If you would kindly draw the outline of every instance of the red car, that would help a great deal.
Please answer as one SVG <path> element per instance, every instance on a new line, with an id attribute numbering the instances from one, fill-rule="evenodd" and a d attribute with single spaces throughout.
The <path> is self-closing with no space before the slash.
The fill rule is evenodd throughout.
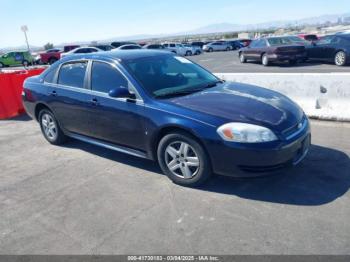
<path id="1" fill-rule="evenodd" d="M 46 64 L 52 64 L 57 61 L 61 58 L 61 53 L 69 52 L 70 51 L 78 47 L 81 47 L 78 45 L 69 45 L 64 47 L 63 51 L 60 49 L 56 48 L 47 50 L 45 53 L 41 53 L 40 56 L 41 63 Z"/>
<path id="2" fill-rule="evenodd" d="M 313 34 L 300 34 L 297 36 L 305 40 L 310 42 L 314 42 L 319 40 L 319 37 L 317 35 Z"/>

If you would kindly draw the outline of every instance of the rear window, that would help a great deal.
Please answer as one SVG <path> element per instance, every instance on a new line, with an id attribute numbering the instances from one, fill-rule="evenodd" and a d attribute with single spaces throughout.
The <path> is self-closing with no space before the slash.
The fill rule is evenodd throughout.
<path id="1" fill-rule="evenodd" d="M 69 63 L 62 65 L 59 73 L 58 84 L 73 87 L 80 88 L 84 88 L 84 82 L 87 64 L 87 62 L 75 62 L 73 63 Z"/>
<path id="2" fill-rule="evenodd" d="M 282 37 L 278 37 L 276 38 L 269 38 L 268 41 L 271 46 L 286 45 L 293 44 L 293 42 L 288 38 Z"/>

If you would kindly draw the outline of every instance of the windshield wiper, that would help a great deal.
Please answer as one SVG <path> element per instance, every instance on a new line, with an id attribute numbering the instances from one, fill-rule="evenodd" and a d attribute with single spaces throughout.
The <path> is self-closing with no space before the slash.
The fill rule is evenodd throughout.
<path id="1" fill-rule="evenodd" d="M 224 83 L 224 80 L 220 80 L 213 82 L 206 84 L 206 85 L 199 88 L 188 90 L 184 90 L 172 92 L 167 93 L 158 95 L 156 95 L 156 98 L 165 98 L 170 97 L 181 96 L 190 94 L 202 91 L 206 89 L 214 87 L 221 83 Z"/>

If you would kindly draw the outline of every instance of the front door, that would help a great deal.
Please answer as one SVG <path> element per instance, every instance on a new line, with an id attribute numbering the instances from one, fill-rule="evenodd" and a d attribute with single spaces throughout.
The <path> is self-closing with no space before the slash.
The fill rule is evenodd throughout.
<path id="1" fill-rule="evenodd" d="M 142 118 L 144 107 L 142 102 L 135 100 L 113 98 L 108 95 L 109 91 L 115 88 L 122 87 L 129 88 L 130 84 L 115 66 L 108 63 L 93 61 L 91 68 L 91 79 L 90 83 L 93 97 L 92 98 L 95 102 L 93 113 L 91 115 L 91 129 L 94 137 L 98 139 L 113 143 L 119 145 L 129 147 L 136 149 L 145 149 L 145 135 Z"/>

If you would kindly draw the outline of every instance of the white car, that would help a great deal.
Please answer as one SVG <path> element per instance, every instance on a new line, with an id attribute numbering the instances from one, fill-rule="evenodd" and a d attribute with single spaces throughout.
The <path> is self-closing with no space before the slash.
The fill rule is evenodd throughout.
<path id="1" fill-rule="evenodd" d="M 78 54 L 91 53 L 100 52 L 104 52 L 103 50 L 95 47 L 78 47 L 68 52 L 64 53 L 61 54 L 61 58 L 71 55 Z"/>
<path id="2" fill-rule="evenodd" d="M 190 49 L 186 47 L 182 44 L 176 43 L 164 43 L 163 45 L 165 49 L 170 51 L 178 55 L 183 56 L 188 56 L 192 55 L 192 49 Z"/>
<path id="3" fill-rule="evenodd" d="M 191 51 L 191 54 L 189 55 L 198 55 L 202 54 L 202 48 L 198 46 L 194 46 L 189 44 L 184 44 L 185 48 L 186 48 Z"/>

